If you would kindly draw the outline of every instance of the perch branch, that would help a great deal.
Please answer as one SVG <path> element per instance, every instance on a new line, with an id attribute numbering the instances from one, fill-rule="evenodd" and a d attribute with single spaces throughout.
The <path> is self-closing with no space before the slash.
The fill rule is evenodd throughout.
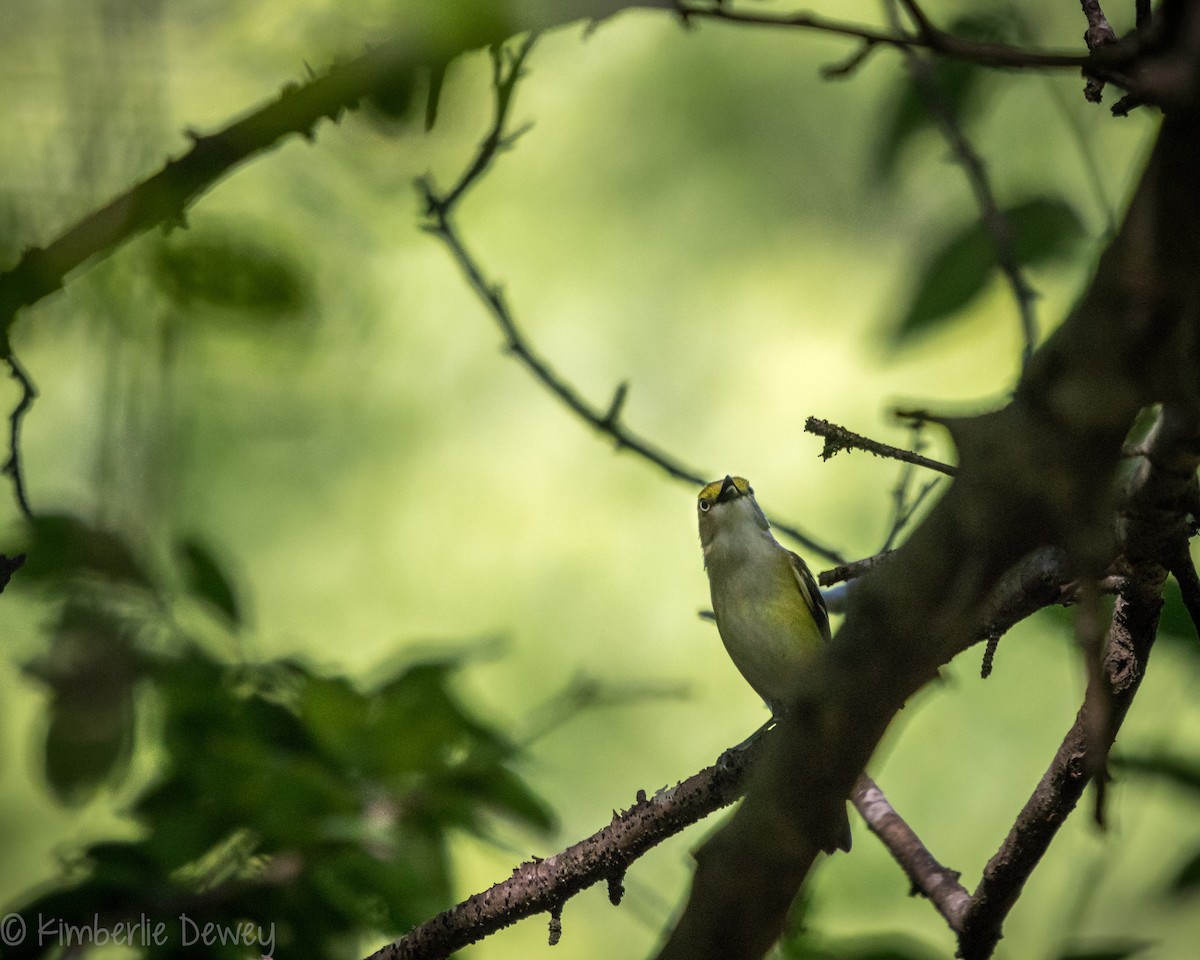
<path id="1" fill-rule="evenodd" d="M 627 867 L 651 848 L 741 797 L 747 767 L 759 751 L 757 743 L 726 752 L 720 762 L 649 798 L 641 791 L 634 805 L 621 813 L 614 812 L 612 822 L 591 836 L 546 859 L 535 858 L 514 869 L 512 876 L 411 930 L 408 934 L 372 954 L 367 960 L 431 960 L 444 957 L 526 917 L 540 913 L 558 911 L 569 898 L 598 882 L 609 881 L 611 890 L 618 890 Z"/>

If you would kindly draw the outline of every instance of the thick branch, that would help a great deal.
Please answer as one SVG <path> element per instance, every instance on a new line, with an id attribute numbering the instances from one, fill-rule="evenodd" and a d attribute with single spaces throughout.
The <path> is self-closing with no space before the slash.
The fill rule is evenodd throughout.
<path id="1" fill-rule="evenodd" d="M 966 960 L 986 960 L 1001 936 L 1003 922 L 1062 823 L 1077 804 L 1087 783 L 1093 778 L 1116 737 L 1143 678 L 1158 623 L 1168 562 L 1189 537 L 1186 506 L 1200 461 L 1200 408 L 1166 407 L 1148 442 L 1148 460 L 1135 477 L 1119 524 L 1120 548 L 1128 569 L 1117 598 L 1098 682 L 1104 686 L 1102 696 L 1091 688 L 1074 723 L 996 855 L 990 860 L 965 914 L 960 932 L 959 955 Z"/>
<path id="2" fill-rule="evenodd" d="M 1081 572 L 1101 571 L 1111 547 L 1106 532 L 1112 479 L 1128 429 L 1141 406 L 1162 399 L 1194 400 L 1200 384 L 1200 237 L 1200 89 L 1178 88 L 1177 110 L 1169 111 L 1125 222 L 1099 263 L 1095 280 L 1069 319 L 1035 354 L 1011 403 L 999 412 L 946 422 L 960 451 L 959 477 L 891 561 L 852 590 L 849 613 L 824 662 L 806 681 L 752 778 L 747 798 L 725 827 L 701 848 L 690 902 L 660 956 L 698 960 L 760 957 L 778 936 L 791 901 L 832 828 L 841 805 L 898 708 L 970 641 L 997 580 L 1019 557 L 1044 544 L 1059 545 Z M 1178 35 L 1187 40 L 1186 56 L 1200 57 L 1194 9 Z"/>

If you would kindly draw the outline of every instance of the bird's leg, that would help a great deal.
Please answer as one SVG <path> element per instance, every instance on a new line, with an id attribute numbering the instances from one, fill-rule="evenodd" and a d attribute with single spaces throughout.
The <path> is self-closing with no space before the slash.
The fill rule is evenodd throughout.
<path id="1" fill-rule="evenodd" d="M 779 719 L 779 715 L 774 715 L 742 742 L 725 750 L 717 760 L 717 767 L 723 771 L 727 770 L 736 765 L 745 761 L 747 752 L 756 748 L 762 736 L 776 725 Z"/>

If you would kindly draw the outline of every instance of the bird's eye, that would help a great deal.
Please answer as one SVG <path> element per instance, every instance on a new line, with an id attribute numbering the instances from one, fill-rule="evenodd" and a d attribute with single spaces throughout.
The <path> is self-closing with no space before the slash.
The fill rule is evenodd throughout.
<path id="1" fill-rule="evenodd" d="M 702 500 L 699 503 L 699 508 L 701 512 L 709 512 L 711 505 L 708 501 Z"/>

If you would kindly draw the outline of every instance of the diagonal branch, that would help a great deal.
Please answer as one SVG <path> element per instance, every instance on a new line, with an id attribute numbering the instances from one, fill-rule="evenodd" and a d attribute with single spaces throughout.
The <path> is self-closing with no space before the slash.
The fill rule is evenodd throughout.
<path id="1" fill-rule="evenodd" d="M 953 929 L 957 930 L 970 900 L 970 893 L 958 882 L 960 874 L 944 866 L 936 860 L 909 825 L 897 813 L 874 781 L 864 774 L 855 786 L 850 798 L 869 826 L 904 870 L 910 881 L 913 892 L 926 896 Z"/>
<path id="2" fill-rule="evenodd" d="M 809 416 L 805 423 L 805 432 L 826 438 L 821 455 L 822 459 L 828 460 L 842 450 L 859 449 L 877 456 L 928 468 L 951 477 L 957 476 L 957 468 L 913 452 L 874 440 L 827 421 Z"/>
<path id="3" fill-rule="evenodd" d="M 741 797 L 747 770 L 758 751 L 757 744 L 749 743 L 746 749 L 727 751 L 720 762 L 649 798 L 642 791 L 630 809 L 614 814 L 611 823 L 589 837 L 548 858 L 536 858 L 515 868 L 511 877 L 443 912 L 370 956 L 367 960 L 430 960 L 442 958 L 524 918 L 548 911 L 553 917 L 571 896 L 605 880 L 614 906 L 620 902 L 624 874 L 628 866 L 653 847 Z"/>

